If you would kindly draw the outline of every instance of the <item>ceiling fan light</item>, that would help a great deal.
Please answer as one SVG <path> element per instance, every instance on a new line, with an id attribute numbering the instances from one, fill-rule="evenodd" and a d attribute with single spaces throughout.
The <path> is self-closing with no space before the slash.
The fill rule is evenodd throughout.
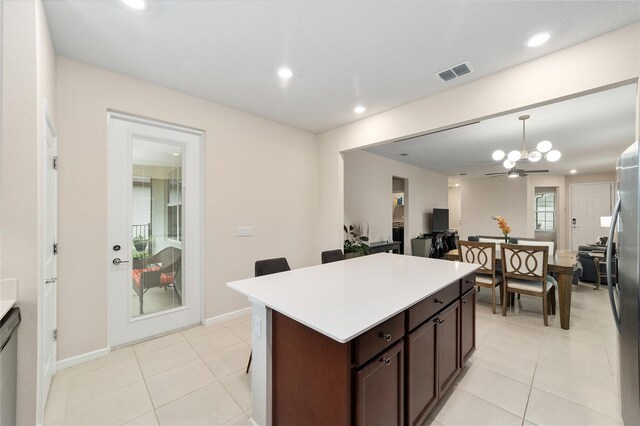
<path id="1" fill-rule="evenodd" d="M 498 161 L 502 161 L 505 157 L 505 152 L 501 150 L 497 150 L 493 152 L 492 156 L 493 160 Z"/>
<path id="2" fill-rule="evenodd" d="M 511 169 L 515 166 L 515 162 L 512 161 L 508 159 L 507 159 L 503 162 L 503 166 L 507 169 Z"/>
<path id="3" fill-rule="evenodd" d="M 513 162 L 520 160 L 521 156 L 521 155 L 520 151 L 514 150 L 510 152 L 509 152 L 507 156 L 508 159 Z"/>
<path id="4" fill-rule="evenodd" d="M 536 147 L 537 151 L 542 152 L 540 153 L 545 153 L 549 152 L 552 148 L 552 144 L 551 142 L 547 140 L 543 140 L 538 143 Z"/>
<path id="5" fill-rule="evenodd" d="M 540 152 L 536 151 L 533 151 L 528 154 L 528 160 L 532 162 L 536 162 L 542 159 L 542 155 Z"/>
<path id="6" fill-rule="evenodd" d="M 557 150 L 552 150 L 548 152 L 545 157 L 548 161 L 553 162 L 558 161 L 561 157 L 561 152 Z"/>
<path id="7" fill-rule="evenodd" d="M 515 178 L 519 177 L 519 174 L 517 172 L 513 171 L 514 172 L 509 172 L 508 175 L 509 178 Z"/>

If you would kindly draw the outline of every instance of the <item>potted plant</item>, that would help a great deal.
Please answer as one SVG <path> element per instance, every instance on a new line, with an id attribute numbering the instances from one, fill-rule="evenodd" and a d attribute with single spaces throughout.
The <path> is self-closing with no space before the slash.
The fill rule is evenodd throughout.
<path id="1" fill-rule="evenodd" d="M 144 237 L 140 235 L 135 237 L 134 237 L 132 241 L 134 247 L 137 252 L 144 252 L 146 249 L 148 242 L 148 240 Z"/>
<path id="2" fill-rule="evenodd" d="M 347 235 L 344 241 L 344 249 L 345 257 L 350 258 L 369 254 L 369 248 L 368 241 L 369 241 L 368 236 L 362 235 L 355 231 L 354 227 L 350 225 L 348 228 L 345 224 L 343 227 L 344 231 Z"/>

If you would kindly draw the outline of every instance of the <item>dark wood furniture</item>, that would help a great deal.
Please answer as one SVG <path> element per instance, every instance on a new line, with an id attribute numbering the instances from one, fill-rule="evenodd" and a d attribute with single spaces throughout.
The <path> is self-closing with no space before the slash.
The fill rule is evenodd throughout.
<path id="1" fill-rule="evenodd" d="M 537 246 L 510 244 L 501 244 L 501 254 L 504 280 L 503 285 L 503 294 L 502 315 L 506 316 L 508 299 L 510 293 L 515 293 L 538 297 L 542 298 L 544 326 L 548 326 L 548 313 L 555 314 L 555 280 L 548 276 L 548 254 L 549 248 L 545 246 Z"/>
<path id="2" fill-rule="evenodd" d="M 380 253 L 392 251 L 394 253 L 399 254 L 400 250 L 401 242 L 397 241 L 391 242 L 374 242 L 369 245 L 370 250 L 370 254 Z"/>
<path id="3" fill-rule="evenodd" d="M 454 282 L 346 343 L 340 343 L 276 311 L 272 311 L 272 417 L 274 425 L 398 425 L 418 425 L 424 423 L 434 406 L 453 384 L 462 367 L 475 349 L 475 278 L 472 274 Z"/>
<path id="4" fill-rule="evenodd" d="M 577 262 L 576 258 L 577 252 L 569 251 L 560 251 L 556 250 L 554 255 L 548 255 L 548 272 L 557 274 L 558 294 L 558 305 L 560 313 L 560 318 L 561 328 L 568 330 L 570 327 L 570 316 L 572 288 L 572 282 L 574 266 Z M 447 260 L 457 261 L 459 257 L 459 253 L 457 249 L 449 252 L 446 256 Z M 501 269 L 501 259 L 496 252 L 496 268 Z"/>

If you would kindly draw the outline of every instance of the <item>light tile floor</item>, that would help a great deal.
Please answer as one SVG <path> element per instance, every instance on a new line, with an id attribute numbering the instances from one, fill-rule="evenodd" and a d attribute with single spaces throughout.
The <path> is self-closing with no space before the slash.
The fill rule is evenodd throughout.
<path id="1" fill-rule="evenodd" d="M 606 287 L 596 291 L 589 284 L 581 284 L 573 290 L 571 328 L 567 331 L 559 328 L 559 315 L 549 317 L 549 328 L 543 325 L 540 299 L 522 297 L 515 312 L 510 311 L 506 317 L 491 314 L 489 291 L 483 290 L 478 294 L 477 319 L 477 350 L 448 394 L 431 415 L 431 425 L 621 425 L 617 380 L 617 340 L 608 302 Z M 250 322 L 248 316 L 210 327 L 196 327 L 113 352 L 107 357 L 58 372 L 54 378 L 45 414 L 45 425 L 99 425 L 118 424 L 143 425 L 247 425 L 251 407 L 250 378 L 244 371 L 250 350 Z"/>

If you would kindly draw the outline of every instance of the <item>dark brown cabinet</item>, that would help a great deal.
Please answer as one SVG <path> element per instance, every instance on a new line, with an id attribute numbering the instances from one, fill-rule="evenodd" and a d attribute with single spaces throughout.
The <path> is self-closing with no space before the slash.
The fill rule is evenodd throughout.
<path id="1" fill-rule="evenodd" d="M 473 274 L 452 283 L 346 343 L 339 343 L 276 311 L 272 311 L 272 423 L 279 425 L 349 425 L 416 426 L 424 423 L 432 409 L 454 382 L 463 365 L 475 348 L 475 291 L 462 292 L 474 284 Z"/>
<path id="2" fill-rule="evenodd" d="M 460 369 L 460 360 L 459 355 L 460 341 L 459 312 L 460 306 L 459 301 L 455 303 L 437 315 L 433 321 L 436 323 L 436 342 L 438 381 L 439 395 L 444 394 L 453 383 Z"/>
<path id="3" fill-rule="evenodd" d="M 404 376 L 403 343 L 399 342 L 390 349 L 377 357 L 364 368 L 356 373 L 355 384 L 355 425 L 377 425 L 382 426 L 403 424 L 404 406 Z"/>
<path id="4" fill-rule="evenodd" d="M 461 358 L 460 365 L 463 366 L 467 361 L 474 351 L 476 346 L 475 325 L 476 327 L 476 292 L 474 288 L 462 296 L 460 308 L 461 338 Z"/>
<path id="5" fill-rule="evenodd" d="M 419 425 L 424 421 L 438 400 L 437 374 L 436 322 L 429 321 L 407 336 L 406 341 L 406 354 L 407 388 L 406 396 L 407 402 L 407 419 L 409 425 Z"/>

